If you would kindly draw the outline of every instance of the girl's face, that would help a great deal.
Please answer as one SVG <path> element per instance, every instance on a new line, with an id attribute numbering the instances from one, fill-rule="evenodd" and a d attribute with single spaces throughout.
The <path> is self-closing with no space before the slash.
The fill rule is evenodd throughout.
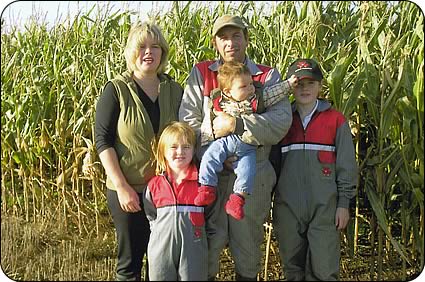
<path id="1" fill-rule="evenodd" d="M 234 100 L 238 101 L 242 101 L 245 100 L 254 94 L 255 90 L 255 89 L 251 75 L 243 74 L 233 79 L 232 83 L 232 87 L 229 89 L 223 89 L 226 94 L 226 95 L 231 96 Z"/>
<path id="2" fill-rule="evenodd" d="M 158 68 L 160 64 L 162 54 L 162 50 L 158 42 L 157 42 L 149 35 L 147 35 L 144 41 L 140 47 L 139 54 L 136 60 L 136 71 L 143 73 L 156 73 Z"/>
<path id="3" fill-rule="evenodd" d="M 187 169 L 190 165 L 193 157 L 194 151 L 194 147 L 186 142 L 186 140 L 180 137 L 170 144 L 165 145 L 165 157 L 167 164 L 168 168 L 175 172 Z"/>
<path id="4" fill-rule="evenodd" d="M 297 103 L 297 104 L 304 105 L 308 105 L 316 102 L 316 100 L 320 92 L 321 88 L 321 82 L 307 78 L 305 78 L 298 81 L 298 85 L 294 88 L 294 97 Z"/>

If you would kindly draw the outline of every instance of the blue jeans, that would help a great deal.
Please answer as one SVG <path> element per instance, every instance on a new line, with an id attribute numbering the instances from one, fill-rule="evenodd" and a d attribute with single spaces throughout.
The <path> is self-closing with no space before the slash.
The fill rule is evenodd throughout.
<path id="1" fill-rule="evenodd" d="M 244 143 L 237 135 L 233 134 L 220 138 L 212 142 L 202 157 L 199 172 L 199 181 L 201 185 L 205 185 L 217 187 L 218 183 L 218 176 L 217 174 L 223 170 L 223 162 L 230 156 L 236 155 L 238 158 L 233 164 L 234 172 L 236 175 L 236 179 L 234 184 L 233 191 L 239 193 L 244 192 L 248 194 L 252 194 L 256 170 L 256 146 Z"/>

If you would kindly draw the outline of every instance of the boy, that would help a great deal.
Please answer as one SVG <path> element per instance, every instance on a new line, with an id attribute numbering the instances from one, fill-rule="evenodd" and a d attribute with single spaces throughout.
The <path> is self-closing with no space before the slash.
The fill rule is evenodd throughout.
<path id="1" fill-rule="evenodd" d="M 357 167 L 350 128 L 343 114 L 333 109 L 327 101 L 318 98 L 321 89 L 323 76 L 319 66 L 313 59 L 298 59 L 289 68 L 287 77 L 294 75 L 298 78 L 298 85 L 294 88 L 293 120 L 290 130 L 281 143 L 282 160 L 280 176 L 275 192 L 273 211 L 273 221 L 279 244 L 280 254 L 284 268 L 285 278 L 290 281 L 321 280 L 328 281 L 339 280 L 340 239 L 338 231 L 345 228 L 349 219 L 349 201 L 355 194 Z"/>
<path id="2" fill-rule="evenodd" d="M 233 189 L 234 193 L 230 195 L 229 199 L 225 205 L 226 212 L 237 220 L 241 220 L 244 216 L 243 205 L 244 205 L 246 196 L 252 193 L 253 186 L 256 169 L 256 151 L 257 145 L 249 143 L 240 136 L 233 134 L 220 138 L 214 141 L 214 136 L 208 136 L 204 134 L 201 141 L 202 146 L 211 143 L 202 158 L 200 167 L 199 180 L 200 184 L 199 193 L 195 200 L 195 204 L 200 206 L 212 204 L 216 197 L 216 189 L 218 182 L 218 178 L 217 173 L 223 170 L 223 163 L 230 155 L 235 155 L 239 158 L 234 164 L 236 179 Z M 265 108 L 272 105 L 281 100 L 297 82 L 295 75 L 289 79 L 265 88 L 263 94 L 255 87 L 249 70 L 247 66 L 238 62 L 225 62 L 218 70 L 218 78 L 219 89 L 213 89 L 210 95 L 209 107 L 211 116 L 206 115 L 203 122 L 210 123 L 214 117 L 222 112 L 238 117 L 245 115 L 264 112 Z"/>

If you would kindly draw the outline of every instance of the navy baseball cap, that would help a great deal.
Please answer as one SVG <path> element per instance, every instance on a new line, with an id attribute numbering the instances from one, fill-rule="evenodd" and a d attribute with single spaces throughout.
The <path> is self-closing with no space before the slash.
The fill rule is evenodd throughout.
<path id="1" fill-rule="evenodd" d="M 315 60 L 311 59 L 296 59 L 290 66 L 288 70 L 287 77 L 285 78 L 289 79 L 292 75 L 294 75 L 300 80 L 304 78 L 309 78 L 317 81 L 321 81 L 323 79 L 323 75 L 320 69 L 319 65 Z"/>

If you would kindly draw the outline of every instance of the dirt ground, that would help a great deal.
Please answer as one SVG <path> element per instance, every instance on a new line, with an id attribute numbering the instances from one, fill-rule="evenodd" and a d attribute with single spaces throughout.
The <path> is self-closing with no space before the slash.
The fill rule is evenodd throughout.
<path id="1" fill-rule="evenodd" d="M 351 257 L 348 255 L 348 245 L 343 241 L 341 247 L 340 281 L 370 281 L 377 280 L 376 273 L 376 266 L 372 280 L 370 274 L 371 268 L 370 255 L 367 250 L 367 246 L 359 246 L 359 253 Z M 263 268 L 258 277 L 259 281 L 280 281 L 285 280 L 280 261 L 279 252 L 277 241 L 272 231 L 270 245 L 269 256 L 267 266 L 265 268 L 265 255 L 262 260 Z M 383 268 L 383 272 L 381 280 L 386 281 L 410 281 L 417 277 L 421 272 L 413 268 L 407 270 L 405 280 L 403 276 L 399 255 L 395 254 L 389 257 Z M 221 255 L 221 268 L 219 273 L 216 277 L 216 281 L 235 281 L 234 264 L 229 248 L 225 248 Z M 263 253 L 266 254 L 265 250 L 267 243 L 265 238 L 262 247 Z"/>

